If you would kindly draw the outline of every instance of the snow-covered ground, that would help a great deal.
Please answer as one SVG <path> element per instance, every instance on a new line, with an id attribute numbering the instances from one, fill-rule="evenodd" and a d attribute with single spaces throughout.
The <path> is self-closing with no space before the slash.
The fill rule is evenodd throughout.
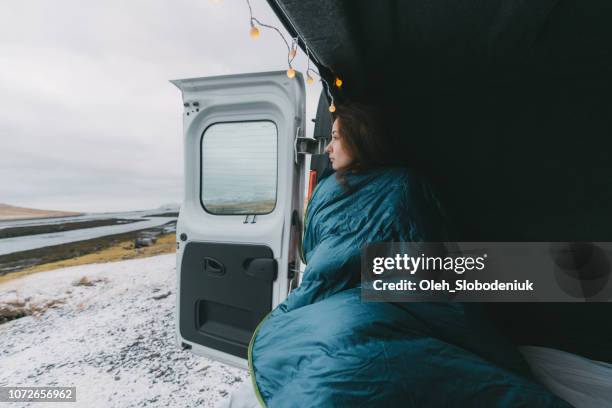
<path id="1" fill-rule="evenodd" d="M 0 386 L 76 386 L 77 403 L 53 403 L 53 407 L 213 407 L 229 397 L 229 393 L 250 379 L 246 371 L 195 355 L 187 350 L 182 350 L 176 342 L 175 329 L 176 278 L 174 253 L 155 257 L 111 263 L 79 266 L 34 274 L 0 284 L 0 302 L 26 302 L 33 305 L 44 305 L 53 300 L 57 302 L 41 314 L 23 317 L 0 325 Z M 11 403 L 10 407 L 33 406 L 49 407 L 47 403 Z M 75 285 L 83 276 L 90 285 Z"/>

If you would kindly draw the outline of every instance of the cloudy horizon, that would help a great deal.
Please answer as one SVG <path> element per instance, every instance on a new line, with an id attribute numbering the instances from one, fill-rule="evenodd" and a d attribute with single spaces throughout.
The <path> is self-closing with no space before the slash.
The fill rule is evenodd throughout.
<path id="1" fill-rule="evenodd" d="M 182 201 L 183 180 L 182 111 L 181 93 L 168 81 L 173 79 L 286 69 L 286 47 L 276 32 L 263 29 L 259 40 L 249 38 L 248 7 L 243 0 L 116 1 L 79 2 L 75 0 L 37 1 L 3 3 L 0 15 L 0 203 L 23 207 L 82 212 L 100 212 L 145 209 Z M 251 0 L 254 16 L 264 22 L 276 25 L 289 38 L 265 0 Z M 307 86 L 307 132 L 311 131 L 320 85 Z M 305 71 L 306 59 L 300 50 L 295 65 L 298 70 Z"/>

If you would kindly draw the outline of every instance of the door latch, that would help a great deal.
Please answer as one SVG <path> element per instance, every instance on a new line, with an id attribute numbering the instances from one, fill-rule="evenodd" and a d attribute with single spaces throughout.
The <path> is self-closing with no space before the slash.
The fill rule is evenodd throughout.
<path id="1" fill-rule="evenodd" d="M 296 135 L 294 141 L 294 160 L 296 165 L 298 165 L 298 156 L 301 155 L 312 154 L 316 153 L 319 143 L 315 138 L 302 137 L 300 136 L 301 128 L 297 126 Z"/>

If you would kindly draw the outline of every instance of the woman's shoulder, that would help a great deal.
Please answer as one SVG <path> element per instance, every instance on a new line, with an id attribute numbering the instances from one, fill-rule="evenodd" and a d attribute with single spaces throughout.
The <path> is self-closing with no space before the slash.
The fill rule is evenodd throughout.
<path id="1" fill-rule="evenodd" d="M 323 178 L 319 180 L 313 193 L 313 198 L 318 195 L 326 195 L 335 190 L 338 189 L 339 184 L 336 177 L 335 172 L 332 173 Z"/>
<path id="2" fill-rule="evenodd" d="M 360 190 L 368 185 L 368 189 L 379 189 L 390 193 L 395 190 L 400 191 L 414 191 L 415 189 L 422 190 L 427 184 L 425 178 L 415 171 L 405 167 L 385 167 L 366 171 L 352 172 L 344 175 L 347 184 L 343 187 L 334 173 L 319 181 L 314 196 L 327 197 L 349 191 L 354 192 Z"/>

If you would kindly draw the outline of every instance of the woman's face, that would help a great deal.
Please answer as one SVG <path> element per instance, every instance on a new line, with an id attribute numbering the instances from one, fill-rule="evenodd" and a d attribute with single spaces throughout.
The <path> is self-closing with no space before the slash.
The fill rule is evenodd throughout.
<path id="1" fill-rule="evenodd" d="M 332 128 L 331 139 L 325 150 L 328 154 L 334 170 L 338 171 L 344 169 L 352 163 L 353 159 L 347 149 L 345 149 L 344 140 L 344 136 L 342 133 L 339 119 L 336 119 L 333 124 Z"/>

